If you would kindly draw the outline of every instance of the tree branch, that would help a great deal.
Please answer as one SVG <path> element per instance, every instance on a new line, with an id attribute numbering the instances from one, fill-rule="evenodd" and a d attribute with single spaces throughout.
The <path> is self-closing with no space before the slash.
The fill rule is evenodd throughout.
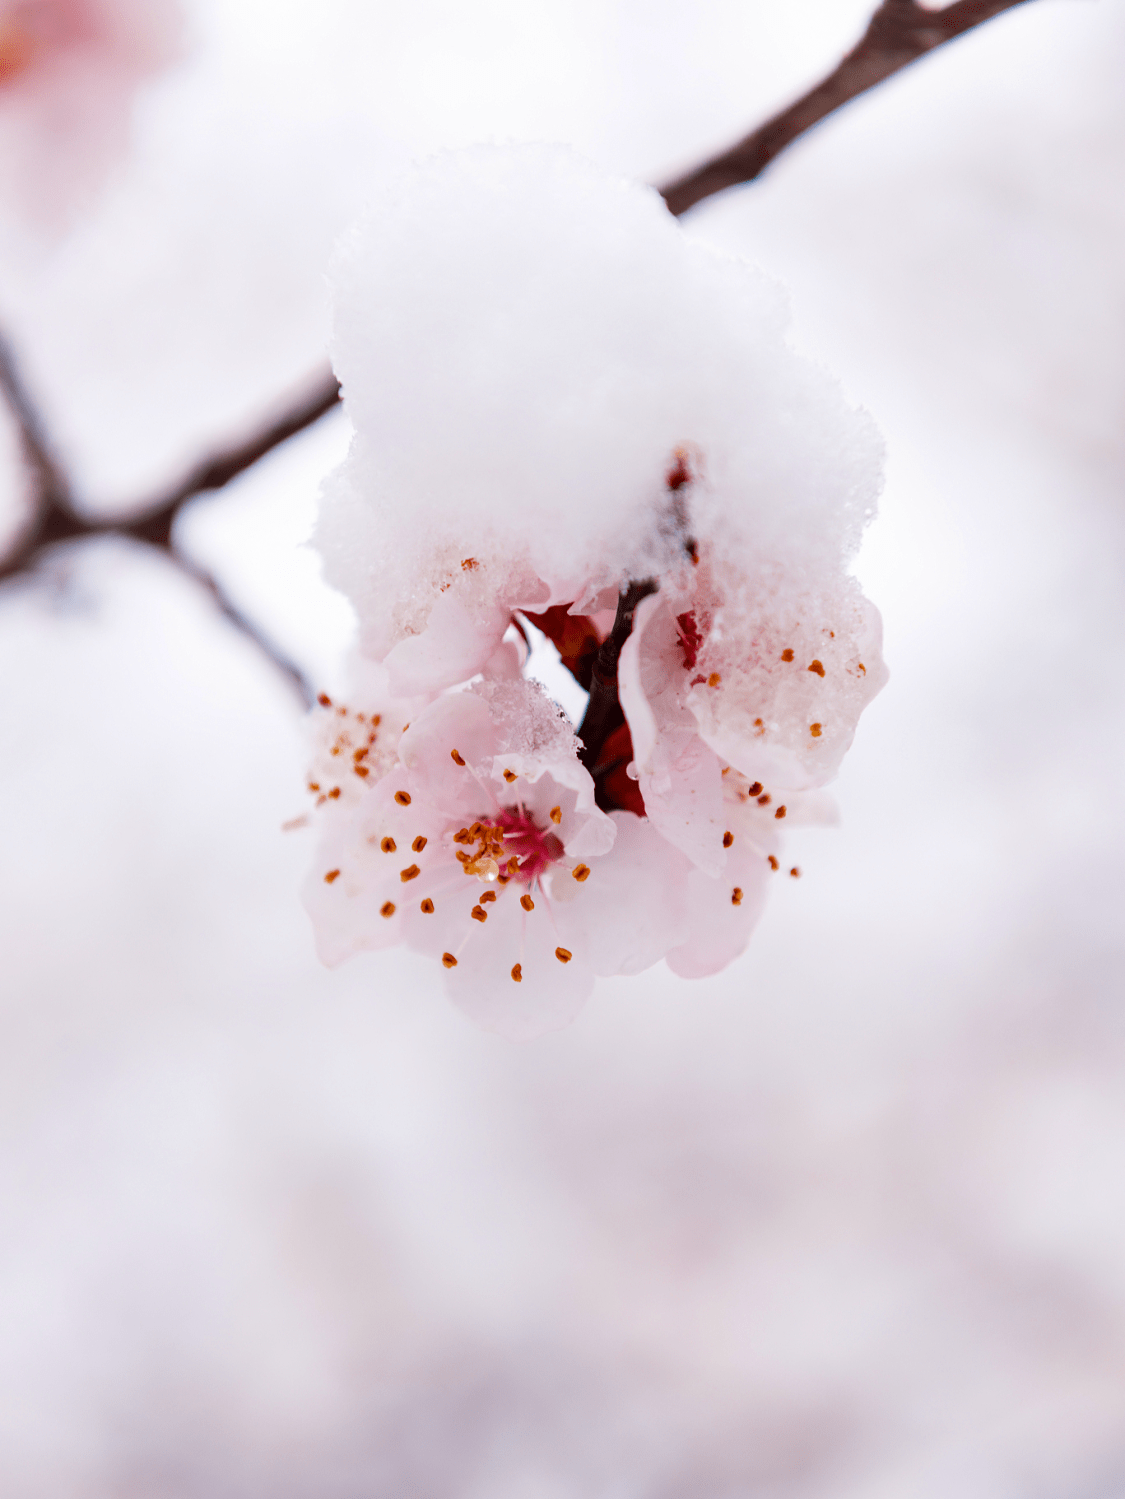
<path id="1" fill-rule="evenodd" d="M 582 745 L 578 756 L 591 772 L 597 767 L 602 749 L 608 737 L 623 720 L 618 691 L 618 664 L 620 653 L 631 632 L 635 610 L 643 598 L 657 591 L 658 586 L 654 579 L 631 582 L 619 596 L 615 619 L 611 632 L 601 644 L 594 662 L 586 710 L 576 734 Z"/>
<path id="2" fill-rule="evenodd" d="M 80 516 L 73 507 L 70 482 L 47 442 L 35 405 L 23 383 L 10 347 L 0 336 L 0 386 L 16 421 L 32 484 L 32 512 L 7 556 L 0 560 L 0 581 L 32 571 L 47 550 L 63 542 L 118 535 L 159 550 L 210 593 L 225 617 L 260 649 L 294 687 L 307 707 L 313 701 L 314 691 L 298 668 L 232 602 L 212 575 L 184 553 L 173 539 L 174 522 L 186 504 L 197 495 L 222 488 L 286 440 L 311 425 L 339 402 L 340 386 L 330 369 L 319 373 L 309 389 L 288 408 L 248 438 L 241 439 L 194 466 L 174 487 L 122 518 L 91 518 Z"/>
<path id="3" fill-rule="evenodd" d="M 277 417 L 249 437 L 219 449 L 195 465 L 169 490 L 141 507 L 115 529 L 156 546 L 168 548 L 172 525 L 181 508 L 196 495 L 222 488 L 284 442 L 313 424 L 337 405 L 340 399 L 340 384 L 329 367 L 316 375 L 304 393 Z"/>
<path id="4" fill-rule="evenodd" d="M 958 0 L 937 11 L 910 0 L 884 0 L 875 11 L 861 40 L 828 76 L 805 95 L 726 150 L 661 189 L 670 210 L 677 217 L 706 198 L 738 184 L 752 182 L 791 143 L 836 110 L 927 53 L 1026 0 Z"/>

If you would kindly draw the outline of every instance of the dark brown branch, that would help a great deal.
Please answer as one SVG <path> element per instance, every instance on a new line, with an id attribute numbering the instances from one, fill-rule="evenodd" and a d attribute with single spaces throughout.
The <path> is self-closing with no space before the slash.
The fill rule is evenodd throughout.
<path id="1" fill-rule="evenodd" d="M 1026 0 L 959 0 L 937 11 L 921 6 L 914 0 L 883 0 L 873 15 L 861 40 L 828 76 L 799 99 L 734 145 L 660 190 L 671 212 L 678 216 L 706 198 L 735 185 L 752 181 L 791 143 L 836 110 L 922 56 Z"/>
<path id="2" fill-rule="evenodd" d="M 618 664 L 621 650 L 631 633 L 635 609 L 643 598 L 657 591 L 655 580 L 648 579 L 630 584 L 619 597 L 614 624 L 610 633 L 601 644 L 594 664 L 586 710 L 577 732 L 581 744 L 580 759 L 592 771 L 599 763 L 599 757 L 608 737 L 623 720 L 618 691 Z"/>

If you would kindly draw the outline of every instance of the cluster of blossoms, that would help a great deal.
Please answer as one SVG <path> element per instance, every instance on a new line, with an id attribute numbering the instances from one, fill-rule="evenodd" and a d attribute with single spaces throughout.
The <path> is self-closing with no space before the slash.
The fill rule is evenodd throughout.
<path id="1" fill-rule="evenodd" d="M 779 858 L 783 826 L 832 817 L 823 786 L 836 772 L 863 708 L 885 682 L 878 617 L 847 571 L 879 489 L 880 443 L 868 418 L 847 405 L 833 380 L 790 348 L 778 290 L 750 266 L 691 240 L 651 190 L 609 177 L 561 147 L 480 148 L 428 162 L 349 238 L 337 259 L 335 360 L 355 434 L 348 458 L 326 487 L 316 537 L 328 577 L 356 606 L 365 679 L 350 710 L 323 701 L 310 788 L 323 823 L 306 897 L 326 961 L 403 941 L 440 959 L 453 999 L 484 1025 L 520 1035 L 565 1023 L 601 975 L 637 973 L 662 958 L 685 977 L 718 972 L 745 947 Z M 548 637 L 589 699 L 578 730 L 526 671 L 529 624 Z"/>
<path id="2" fill-rule="evenodd" d="M 42 219 L 58 219 L 74 209 L 84 193 L 100 180 L 127 143 L 133 99 L 139 84 L 178 55 L 181 36 L 179 0 L 0 0 L 0 176 L 7 196 L 17 198 Z"/>

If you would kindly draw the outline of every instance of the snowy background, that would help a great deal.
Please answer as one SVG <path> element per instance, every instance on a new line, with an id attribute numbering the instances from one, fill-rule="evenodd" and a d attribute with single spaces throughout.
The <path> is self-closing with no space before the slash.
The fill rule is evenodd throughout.
<path id="1" fill-rule="evenodd" d="M 838 786 L 843 827 L 790 838 L 805 878 L 780 881 L 748 955 L 719 978 L 689 985 L 665 973 L 604 983 L 571 1030 L 518 1047 L 474 1030 L 447 1004 L 430 965 L 393 952 L 322 971 L 297 896 L 308 835 L 278 831 L 303 805 L 304 731 L 288 688 L 162 559 L 114 543 L 57 554 L 43 581 L 0 591 L 0 1025 L 0 1490 L 18 1499 L 1120 1499 L 1125 1491 L 1125 923 L 1122 916 L 1125 551 L 1125 14 L 1115 0 L 1032 0 L 858 101 L 785 155 L 762 181 L 694 210 L 690 230 L 757 260 L 792 287 L 796 336 L 876 414 L 889 442 L 888 490 L 858 571 L 884 615 L 892 684 L 866 713 Z M 485 138 L 565 139 L 609 167 L 657 181 L 746 130 L 835 61 L 867 18 L 857 0 L 370 0 L 195 0 L 188 58 L 141 98 L 133 155 L 71 237 L 46 249 L 14 220 L 3 225 L 0 310 L 90 510 L 123 510 L 300 383 L 324 354 L 324 261 L 337 230 L 409 156 Z M 304 548 L 319 484 L 348 441 L 339 412 L 184 517 L 184 541 L 331 691 L 350 623 Z M 4 526 L 19 512 L 12 438 L 3 432 Z"/>

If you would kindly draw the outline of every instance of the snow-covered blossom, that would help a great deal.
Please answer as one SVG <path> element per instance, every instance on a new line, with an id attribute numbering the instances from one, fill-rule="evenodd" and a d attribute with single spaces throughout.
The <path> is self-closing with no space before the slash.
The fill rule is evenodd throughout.
<path id="1" fill-rule="evenodd" d="M 0 188 L 38 217 L 51 221 L 65 216 L 91 187 L 95 187 L 127 143 L 133 100 L 139 84 L 178 55 L 182 20 L 178 0 L 0 0 Z"/>
<path id="2" fill-rule="evenodd" d="M 501 638 L 513 608 L 566 604 L 583 613 L 614 598 L 625 580 L 659 576 L 678 564 L 689 539 L 725 560 L 751 601 L 788 608 L 817 591 L 828 604 L 838 595 L 879 486 L 880 442 L 871 422 L 847 405 L 834 381 L 785 342 L 785 303 L 776 286 L 751 266 L 689 237 L 653 190 L 608 176 L 563 147 L 481 147 L 429 161 L 347 239 L 337 258 L 334 360 L 356 434 L 350 456 L 326 492 L 317 534 L 329 577 L 356 603 L 365 650 L 405 673 L 428 672 L 435 688 L 465 678 Z M 668 479 L 684 451 L 692 454 L 692 484 L 670 491 Z"/>
<path id="3" fill-rule="evenodd" d="M 385 666 L 387 692 L 432 698 L 402 738 L 397 763 L 340 826 L 311 903 L 326 956 L 400 940 L 442 951 L 455 997 L 490 1023 L 507 1024 L 514 1000 L 500 978 L 515 973 L 528 1029 L 569 1012 L 598 973 L 635 971 L 662 956 L 683 975 L 714 973 L 744 948 L 779 859 L 782 826 L 832 818 L 821 788 L 837 771 L 864 706 L 885 682 L 878 616 L 848 572 L 880 484 L 881 446 L 870 419 L 847 404 L 834 380 L 788 345 L 783 297 L 756 269 L 690 238 L 652 190 L 608 176 L 563 147 L 492 147 L 445 155 L 418 168 L 346 241 L 337 258 L 334 358 L 355 432 L 348 459 L 326 486 L 316 536 L 328 576 L 356 605 L 361 652 Z M 543 711 L 504 635 L 529 621 L 546 634 L 590 699 L 582 724 L 520 764 L 505 759 Z M 435 885 L 419 905 L 393 898 L 400 872 L 365 850 L 404 839 L 429 851 L 410 876 Z M 496 880 L 495 902 L 461 895 L 465 870 Z M 647 935 L 623 958 L 619 927 L 624 920 Z M 506 892 L 541 890 L 546 920 Z M 578 859 L 590 889 L 563 874 Z M 519 797 L 498 782 L 510 771 Z"/>
<path id="4" fill-rule="evenodd" d="M 760 783 L 778 821 L 789 815 L 800 790 L 823 785 L 835 774 L 853 736 L 858 714 L 885 682 L 879 616 L 855 588 L 823 605 L 807 597 L 798 604 L 813 620 L 798 620 L 781 604 L 772 616 L 766 601 L 727 600 L 713 582 L 715 573 L 729 572 L 720 559 L 701 561 L 687 576 L 641 601 L 619 663 L 619 694 L 632 742 L 635 769 L 647 813 L 665 836 L 703 868 L 715 873 L 722 863 L 722 839 L 726 826 L 721 784 L 727 766 Z"/>

